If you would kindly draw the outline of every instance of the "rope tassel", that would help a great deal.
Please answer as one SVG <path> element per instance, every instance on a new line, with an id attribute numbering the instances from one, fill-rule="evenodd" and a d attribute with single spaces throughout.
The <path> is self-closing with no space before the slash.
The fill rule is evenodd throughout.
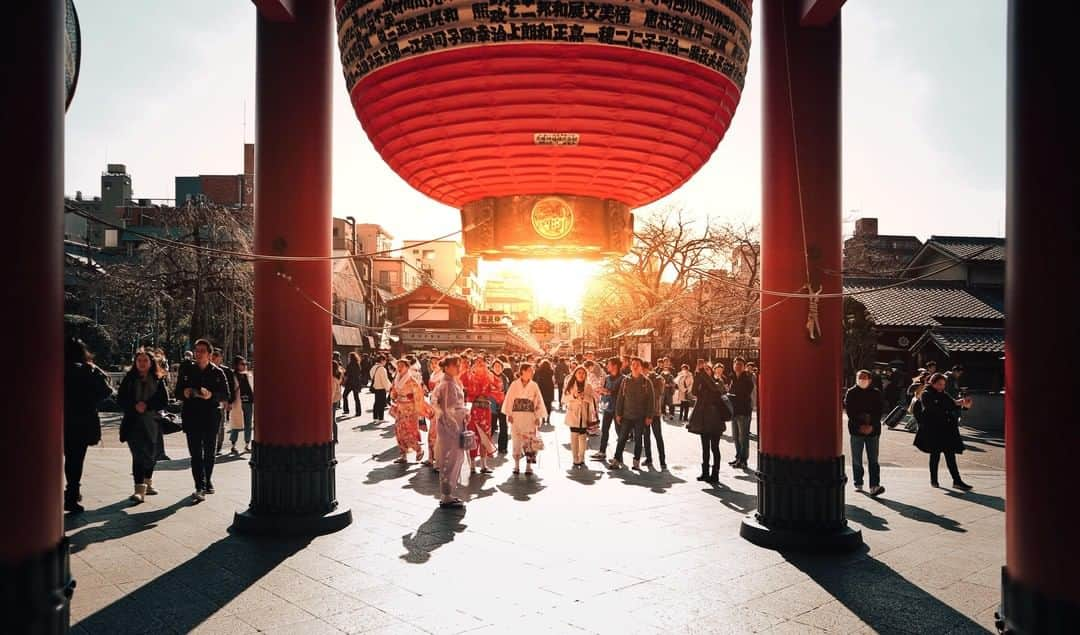
<path id="1" fill-rule="evenodd" d="M 809 302 L 806 326 L 810 341 L 815 342 L 820 338 L 821 332 L 819 318 L 819 302 L 820 296 L 823 290 L 822 284 L 815 290 L 811 288 L 810 283 L 803 286 L 809 293 L 808 302 Z"/>

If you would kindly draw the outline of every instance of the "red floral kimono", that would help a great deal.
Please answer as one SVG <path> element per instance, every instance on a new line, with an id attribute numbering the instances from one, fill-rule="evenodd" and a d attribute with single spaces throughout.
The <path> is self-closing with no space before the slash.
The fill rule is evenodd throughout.
<path id="1" fill-rule="evenodd" d="M 396 379 L 391 390 L 391 396 L 393 403 L 390 414 L 395 418 L 395 436 L 402 456 L 411 450 L 417 453 L 419 460 L 423 454 L 418 423 L 420 417 L 429 415 L 430 408 L 424 399 L 424 391 L 411 375 L 407 374 Z"/>
<path id="2" fill-rule="evenodd" d="M 482 374 L 472 372 L 463 378 L 463 384 L 466 394 L 466 400 L 473 403 L 466 428 L 475 432 L 479 440 L 476 450 L 470 451 L 470 457 L 482 456 L 492 456 L 495 452 L 495 444 L 491 441 L 492 423 L 492 403 L 501 403 L 503 398 L 502 383 L 495 375 L 489 372 Z"/>

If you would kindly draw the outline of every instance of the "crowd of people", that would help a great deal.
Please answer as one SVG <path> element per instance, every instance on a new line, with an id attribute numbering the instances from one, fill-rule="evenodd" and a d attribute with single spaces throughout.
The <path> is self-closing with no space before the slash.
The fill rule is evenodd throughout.
<path id="1" fill-rule="evenodd" d="M 171 397 L 167 383 L 170 367 L 162 349 L 139 348 L 134 354 L 130 367 L 115 392 L 106 374 L 93 363 L 93 357 L 82 341 L 70 337 L 65 344 L 64 452 L 66 485 L 64 496 L 64 511 L 75 513 L 83 512 L 80 487 L 87 448 L 101 441 L 100 407 L 108 398 L 114 398 L 122 413 L 118 440 L 127 444 L 132 458 L 133 502 L 142 503 L 146 496 L 158 494 L 153 485 L 153 474 L 158 461 L 169 459 L 164 449 L 165 434 L 181 428 L 186 438 L 194 487 L 193 498 L 200 502 L 215 491 L 212 479 L 216 456 L 222 452 L 227 427 L 232 456 L 250 452 L 254 418 L 254 380 L 243 357 L 235 357 L 231 368 L 224 365 L 222 352 L 205 339 L 197 340 L 179 365 Z M 179 407 L 181 425 L 167 413 L 173 407 Z M 241 432 L 244 437 L 243 449 L 237 447 Z"/>
<path id="2" fill-rule="evenodd" d="M 498 355 L 466 350 L 459 354 L 422 353 L 400 357 L 351 353 L 346 363 L 334 352 L 329 386 L 334 440 L 338 441 L 337 413 L 362 415 L 360 392 L 367 388 L 374 394 L 373 422 L 384 423 L 387 412 L 393 420 L 399 463 L 409 463 L 409 457 L 439 473 L 442 507 L 463 506 L 457 491 L 474 474 L 491 474 L 491 457 L 511 455 L 514 475 L 531 476 L 544 443 L 540 430 L 558 410 L 569 430 L 572 469 L 584 469 L 591 437 L 600 437 L 591 458 L 614 470 L 627 469 L 623 455 L 633 443 L 632 470 L 668 466 L 663 433 L 665 420 L 699 436 L 702 449 L 700 481 L 718 483 L 721 461 L 720 440 L 730 422 L 735 451 L 730 467 L 749 470 L 750 424 L 757 400 L 757 367 L 737 356 L 729 373 L 722 363 L 697 359 L 693 369 L 664 357 L 655 361 L 619 355 L 599 362 L 591 352 L 568 358 Z M 168 388 L 169 365 L 161 350 L 138 349 L 116 392 L 80 340 L 67 341 L 65 377 L 65 511 L 82 512 L 80 486 L 87 447 L 100 442 L 99 405 L 112 395 L 122 411 L 119 440 L 127 444 L 132 457 L 133 503 L 157 493 L 152 483 L 156 463 L 163 458 L 165 429 L 177 425 L 165 412 L 178 406 L 188 447 L 196 502 L 214 493 L 213 470 L 228 428 L 232 456 L 250 452 L 254 420 L 254 379 L 244 358 L 237 356 L 229 368 L 208 340 L 198 339 L 179 365 L 173 389 Z M 957 469 L 956 456 L 964 450 L 958 427 L 960 412 L 971 405 L 969 398 L 959 397 L 961 367 L 943 375 L 930 363 L 898 398 L 895 380 L 883 387 L 880 375 L 861 369 L 843 397 L 851 448 L 854 486 L 861 491 L 867 475 L 870 496 L 883 493 L 878 456 L 882 426 L 897 426 L 896 410 L 909 415 L 917 427 L 914 444 L 929 455 L 931 484 L 938 487 L 938 464 L 943 454 L 956 489 L 970 490 Z M 612 458 L 606 452 L 613 439 Z M 245 445 L 237 447 L 242 432 Z"/>

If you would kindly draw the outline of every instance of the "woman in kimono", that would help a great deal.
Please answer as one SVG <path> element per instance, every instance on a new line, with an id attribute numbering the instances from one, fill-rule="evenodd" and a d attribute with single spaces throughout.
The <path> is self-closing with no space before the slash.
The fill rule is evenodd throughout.
<path id="1" fill-rule="evenodd" d="M 432 393 L 432 403 L 435 413 L 438 442 L 437 447 L 436 466 L 440 476 L 440 491 L 442 495 L 440 507 L 459 508 L 464 506 L 464 501 L 453 495 L 458 486 L 467 484 L 468 472 L 464 469 L 466 462 L 466 451 L 461 446 L 459 440 L 465 430 L 468 414 L 464 391 L 456 379 L 460 371 L 459 360 L 456 356 L 450 355 L 443 360 L 444 375 Z"/>
<path id="2" fill-rule="evenodd" d="M 585 454 L 588 442 L 588 428 L 596 418 L 596 402 L 592 386 L 588 380 L 588 370 L 583 366 L 578 366 L 573 372 L 562 394 L 562 405 L 566 412 L 565 423 L 570 427 L 571 437 L 571 446 L 574 468 L 585 468 Z"/>
<path id="3" fill-rule="evenodd" d="M 397 362 L 397 373 L 390 393 L 392 404 L 390 415 L 395 418 L 395 436 L 398 444 L 400 455 L 394 462 L 399 464 L 408 463 L 407 454 L 410 450 L 414 451 L 418 462 L 423 460 L 424 454 L 419 428 L 419 418 L 425 415 L 429 407 L 424 400 L 425 392 L 409 368 L 409 361 L 400 358 Z"/>
<path id="4" fill-rule="evenodd" d="M 434 409 L 434 390 L 442 381 L 445 375 L 441 358 L 433 357 L 431 361 L 433 367 L 428 384 L 427 389 L 429 405 Z M 437 473 L 438 467 L 435 461 L 437 440 L 438 436 L 437 432 L 438 426 L 436 421 L 433 420 L 427 427 L 427 436 L 428 458 L 422 462 L 423 465 L 430 466 L 434 468 Z"/>
<path id="5" fill-rule="evenodd" d="M 504 399 L 502 409 L 507 414 L 512 436 L 512 452 L 515 464 L 513 471 L 515 475 L 520 474 L 519 466 L 521 457 L 525 456 L 527 461 L 526 474 L 533 474 L 532 466 L 536 461 L 536 453 L 544 447 L 538 431 L 541 422 L 549 415 L 540 388 L 532 379 L 534 370 L 532 364 L 526 362 L 521 364 L 519 378 L 512 382 Z"/>
<path id="6" fill-rule="evenodd" d="M 487 464 L 487 458 L 494 455 L 496 447 L 491 438 L 492 424 L 492 403 L 503 399 L 502 382 L 490 372 L 483 357 L 477 357 L 473 363 L 471 372 L 463 381 L 467 401 L 473 403 L 468 422 L 468 429 L 473 431 L 478 440 L 476 449 L 470 451 L 470 470 L 476 472 L 473 463 L 478 456 L 480 460 L 480 471 L 485 474 L 493 473 Z"/>

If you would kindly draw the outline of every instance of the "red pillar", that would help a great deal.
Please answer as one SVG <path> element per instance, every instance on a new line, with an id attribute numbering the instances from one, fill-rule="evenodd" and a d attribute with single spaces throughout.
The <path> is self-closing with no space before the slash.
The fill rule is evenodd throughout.
<path id="1" fill-rule="evenodd" d="M 1073 28 L 1080 16 L 1076 3 L 1057 4 L 1052 11 L 1040 3 L 1013 0 L 1009 3 L 1007 198 L 1006 470 L 1007 484 L 1006 526 L 1007 555 L 1002 588 L 1002 615 L 1009 630 L 1016 633 L 1075 633 L 1080 626 L 1080 545 L 1074 536 L 1078 518 L 1073 490 L 1080 431 L 1072 411 L 1078 351 L 1073 293 L 1080 270 L 1077 264 L 1080 201 L 1075 152 L 1080 143 L 1080 131 L 1075 112 L 1075 53 Z"/>
<path id="2" fill-rule="evenodd" d="M 827 294 L 841 292 L 843 280 L 833 272 L 841 270 L 841 36 L 839 16 L 820 28 L 801 28 L 802 0 L 765 0 L 763 6 L 763 162 L 762 285 L 767 289 L 796 292 L 807 283 Z M 819 305 L 820 336 L 812 340 L 806 326 L 810 301 L 793 298 L 762 314 L 758 486 L 758 512 L 744 521 L 740 535 L 755 543 L 770 547 L 813 550 L 854 548 L 861 544 L 861 534 L 847 526 L 844 513 L 845 466 L 842 454 L 840 400 L 842 364 L 842 301 L 824 298 Z M 770 304 L 778 298 L 765 296 L 762 304 Z"/>
<path id="3" fill-rule="evenodd" d="M 7 516 L 0 529 L 0 631 L 54 633 L 67 632 L 70 585 L 67 543 L 63 536 L 62 493 L 63 366 L 62 343 L 63 148 L 65 92 L 64 69 L 64 37 L 65 3 L 61 0 L 16 3 L 11 33 L 14 45 L 0 81 L 5 88 L 3 131 L 5 154 L 18 159 L 19 169 L 5 169 L 5 190 L 11 198 L 8 235 L 14 238 L 3 249 L 4 270 L 14 272 L 5 283 L 9 342 L 8 358 L 17 363 L 5 377 L 9 393 L 18 397 L 7 400 L 0 430 L 0 447 L 6 455 L 0 460 L 1 506 Z"/>
<path id="4" fill-rule="evenodd" d="M 256 533 L 318 533 L 340 529 L 351 522 L 351 512 L 337 505 L 329 386 L 331 351 L 331 317 L 297 292 L 283 274 L 313 300 L 327 308 L 331 302 L 331 263 L 327 260 L 314 262 L 258 262 L 255 266 L 255 367 L 259 388 L 258 421 L 252 457 L 252 499 L 248 510 L 235 516 L 236 529 Z M 292 4 L 292 15 L 272 12 L 261 6 L 257 19 L 255 244 L 258 253 L 295 256 L 329 256 L 331 252 L 331 162 L 333 19 L 331 0 L 298 0 Z"/>

